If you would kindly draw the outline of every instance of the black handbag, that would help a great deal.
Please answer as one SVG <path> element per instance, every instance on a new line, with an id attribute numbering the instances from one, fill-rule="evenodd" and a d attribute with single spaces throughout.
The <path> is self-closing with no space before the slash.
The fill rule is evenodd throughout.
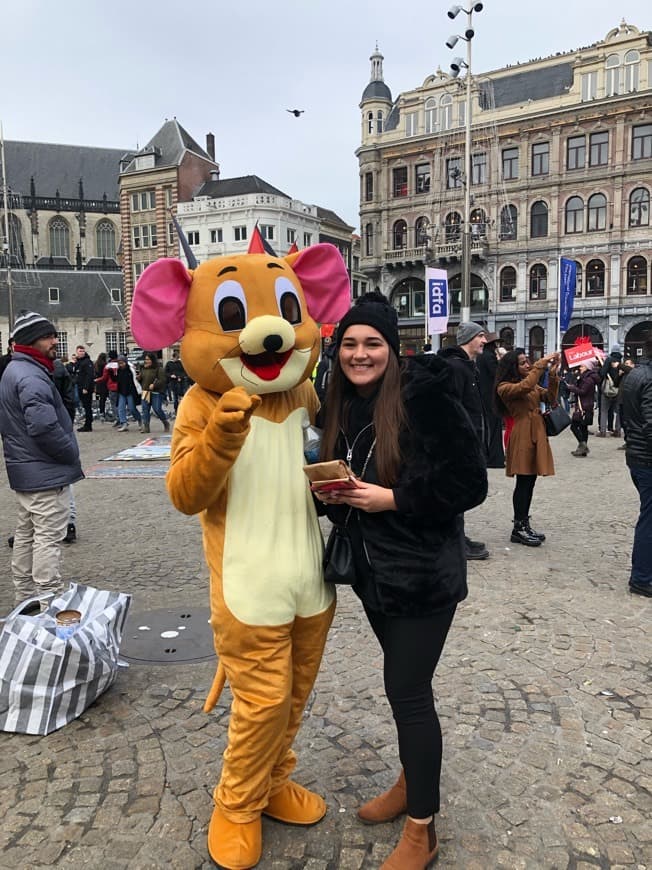
<path id="1" fill-rule="evenodd" d="M 351 541 L 346 525 L 342 526 L 335 525 L 331 531 L 326 546 L 323 560 L 324 580 L 329 583 L 354 585 L 356 582 L 355 566 Z"/>
<path id="2" fill-rule="evenodd" d="M 556 436 L 566 429 L 571 423 L 571 418 L 567 411 L 560 405 L 553 405 L 543 413 L 544 422 L 547 436 Z"/>

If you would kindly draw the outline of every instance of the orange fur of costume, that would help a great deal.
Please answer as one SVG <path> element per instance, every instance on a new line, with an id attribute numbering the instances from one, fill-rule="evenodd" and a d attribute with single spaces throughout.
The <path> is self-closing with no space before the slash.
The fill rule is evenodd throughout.
<path id="1" fill-rule="evenodd" d="M 214 706 L 226 676 L 233 694 L 228 739 L 220 781 L 214 793 L 216 807 L 209 831 L 209 852 L 222 867 L 252 867 L 260 852 L 260 814 L 308 825 L 326 812 L 322 799 L 287 780 L 296 763 L 292 747 L 320 662 L 335 606 L 334 589 L 323 583 L 321 564 L 323 545 L 312 498 L 303 470 L 303 429 L 314 421 L 319 403 L 309 379 L 319 352 L 319 329 L 308 312 L 316 308 L 322 320 L 337 321 L 349 307 L 348 276 L 338 251 L 330 245 L 318 245 L 282 259 L 258 253 L 209 260 L 190 272 L 177 261 L 157 261 L 144 272 L 135 289 L 131 331 L 142 346 L 171 344 L 183 334 L 181 353 L 185 370 L 196 383 L 184 396 L 175 422 L 167 487 L 172 503 L 185 514 L 200 514 L 205 554 L 210 571 L 211 622 L 219 666 L 205 709 Z"/>

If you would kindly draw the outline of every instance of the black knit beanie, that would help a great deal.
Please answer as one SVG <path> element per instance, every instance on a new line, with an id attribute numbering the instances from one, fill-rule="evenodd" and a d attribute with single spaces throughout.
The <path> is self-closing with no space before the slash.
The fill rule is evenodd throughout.
<path id="1" fill-rule="evenodd" d="M 338 351 L 345 332 L 350 326 L 362 324 L 373 327 L 382 334 L 398 358 L 400 354 L 400 344 L 398 326 L 398 314 L 379 291 L 374 291 L 363 295 L 357 299 L 354 305 L 344 316 L 340 321 L 337 330 L 336 344 Z"/>
<path id="2" fill-rule="evenodd" d="M 51 335 L 57 335 L 57 328 L 45 317 L 35 312 L 23 310 L 19 314 L 15 322 L 14 327 L 9 337 L 17 344 L 27 346 L 31 345 L 39 339 Z"/>

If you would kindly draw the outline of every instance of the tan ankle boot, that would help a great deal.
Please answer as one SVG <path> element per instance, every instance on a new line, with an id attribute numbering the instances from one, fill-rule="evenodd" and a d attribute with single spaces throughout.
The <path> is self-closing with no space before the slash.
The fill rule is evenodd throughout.
<path id="1" fill-rule="evenodd" d="M 366 824 L 378 824 L 388 822 L 407 812 L 407 797 L 404 771 L 402 770 L 396 783 L 387 791 L 368 802 L 358 809 L 357 814 L 360 820 Z"/>
<path id="2" fill-rule="evenodd" d="M 425 870 L 431 866 L 438 854 L 439 848 L 434 826 L 434 819 L 426 824 L 420 824 L 408 818 L 405 825 L 402 836 L 396 848 L 382 866 L 380 870 Z"/>

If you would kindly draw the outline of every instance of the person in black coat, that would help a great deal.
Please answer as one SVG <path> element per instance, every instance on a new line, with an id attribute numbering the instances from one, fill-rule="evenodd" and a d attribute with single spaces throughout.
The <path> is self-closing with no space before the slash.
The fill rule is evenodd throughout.
<path id="1" fill-rule="evenodd" d="M 503 443 L 502 418 L 495 413 L 493 400 L 498 359 L 496 352 L 498 340 L 496 333 L 490 333 L 486 335 L 487 342 L 476 360 L 476 364 L 478 372 L 478 385 L 480 390 L 487 427 L 487 465 L 491 468 L 505 468 L 505 457 Z"/>
<path id="2" fill-rule="evenodd" d="M 359 479 L 355 488 L 316 494 L 333 523 L 345 525 L 350 536 L 356 568 L 355 589 L 384 653 L 385 687 L 397 727 L 399 751 L 403 771 L 393 788 L 359 808 L 358 815 L 365 823 L 382 823 L 408 812 L 403 837 L 383 868 L 425 867 L 438 852 L 433 815 L 438 811 L 442 740 L 432 692 L 433 675 L 458 603 L 467 596 L 463 512 L 483 502 L 488 489 L 485 462 L 475 431 L 454 390 L 450 367 L 441 357 L 428 354 L 400 362 L 397 314 L 380 293 L 362 296 L 339 323 L 336 354 L 327 391 L 321 459 L 346 459 Z"/>
<path id="3" fill-rule="evenodd" d="M 76 430 L 79 432 L 88 432 L 92 431 L 92 422 L 93 418 L 92 409 L 93 394 L 95 383 L 95 374 L 94 365 L 91 359 L 88 355 L 84 346 L 80 345 L 76 349 L 76 355 L 77 359 L 76 366 L 77 384 L 79 396 L 85 413 L 85 420 L 83 425 Z"/>

